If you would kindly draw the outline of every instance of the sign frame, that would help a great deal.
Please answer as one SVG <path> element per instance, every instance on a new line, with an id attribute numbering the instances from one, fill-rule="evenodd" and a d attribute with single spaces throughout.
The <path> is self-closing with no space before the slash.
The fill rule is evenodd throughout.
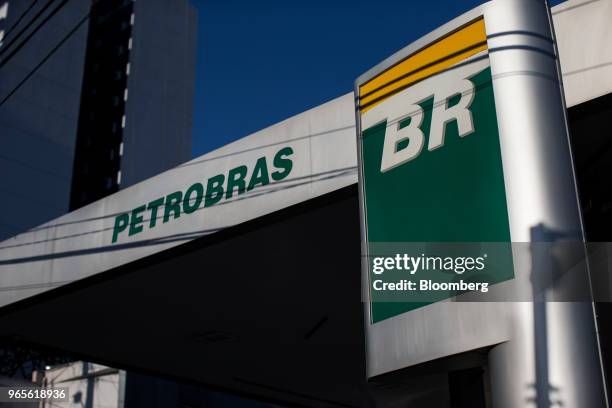
<path id="1" fill-rule="evenodd" d="M 602 386 L 593 310 L 589 303 L 547 302 L 548 316 L 545 329 L 537 322 L 536 302 L 461 302 L 457 297 L 441 301 L 373 323 L 371 309 L 368 234 L 364 185 L 364 154 L 361 144 L 363 127 L 360 108 L 360 87 L 384 71 L 448 34 L 481 17 L 484 21 L 500 144 L 515 279 L 495 284 L 494 289 L 515 295 L 517 299 L 526 299 L 532 292 L 531 274 L 533 265 L 529 252 L 515 250 L 515 243 L 530 245 L 537 240 L 532 233 L 535 227 L 543 225 L 580 243 L 584 239 L 566 117 L 566 110 L 550 9 L 546 1 L 512 0 L 491 0 L 461 15 L 398 51 L 357 78 L 354 85 L 362 255 L 362 294 L 366 347 L 366 374 L 370 378 L 430 361 L 478 349 L 489 349 L 490 380 L 495 392 L 494 406 L 523 406 L 526 397 L 525 384 L 540 381 L 532 360 L 538 331 L 545 330 L 574 342 L 552 342 L 546 351 L 550 364 L 547 381 L 563 388 L 565 404 L 571 405 L 598 400 Z M 574 362 L 568 362 L 568 343 L 583 356 L 577 369 Z M 587 379 L 576 376 L 577 371 L 589 374 Z"/>

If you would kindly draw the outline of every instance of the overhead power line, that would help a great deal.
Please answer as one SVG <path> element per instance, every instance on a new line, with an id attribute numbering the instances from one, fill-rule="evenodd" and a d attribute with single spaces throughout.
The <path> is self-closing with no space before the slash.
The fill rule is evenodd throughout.
<path id="1" fill-rule="evenodd" d="M 5 33 L 4 38 L 8 38 L 9 34 L 20 24 L 23 19 L 31 10 L 37 3 L 38 0 L 33 0 L 23 13 L 18 17 L 16 21 Z"/>
<path id="2" fill-rule="evenodd" d="M 232 200 L 214 204 L 215 207 L 222 206 L 234 203 L 238 201 L 248 200 L 274 193 L 300 187 L 312 183 L 317 183 L 346 176 L 357 171 L 357 167 L 349 167 L 322 172 L 315 174 L 311 174 L 275 182 L 261 189 L 255 189 L 250 192 L 246 192 Z M 48 242 L 56 242 L 61 240 L 72 239 L 89 235 L 101 233 L 105 231 L 110 231 L 115 227 L 110 227 L 91 229 L 72 234 L 15 244 L 0 246 L 0 250 L 12 248 L 36 245 Z M 124 213 L 119 211 L 118 213 L 108 214 L 93 218 L 35 228 L 31 231 L 61 226 L 71 224 L 76 224 L 106 219 Z M 233 225 L 227 225 L 209 230 L 205 230 L 195 233 L 196 234 L 215 232 L 225 228 L 231 227 Z M 23 261 L 27 258 L 19 258 L 10 260 L 4 259 L 0 260 L 0 265 L 9 264 L 16 261 Z M 178 240 L 187 240 L 192 239 L 183 235 L 191 236 L 193 233 L 177 234 L 183 237 Z M 154 219 L 161 220 L 164 216 L 159 213 Z M 202 211 L 209 207 L 201 206 L 195 211 Z M 147 242 L 136 245 L 155 245 Z M 169 237 L 159 237 L 154 240 L 162 240 Z M 152 218 L 148 218 L 142 221 L 150 222 Z M 114 245 L 113 248 L 117 250 L 121 246 Z M 211 194 L 205 194 L 204 197 L 211 197 Z M 103 253 L 104 247 L 99 249 Z M 159 207 L 165 207 L 164 203 Z M 313 176 L 318 178 L 313 180 Z M 190 202 L 195 200 L 189 199 Z M 175 236 L 168 236 L 172 238 Z"/>
<path id="3" fill-rule="evenodd" d="M 0 69 L 15 56 L 31 39 L 46 23 L 62 9 L 69 0 L 62 0 L 62 2 L 56 7 L 25 37 L 25 39 L 15 46 L 13 50 L 0 60 Z M 50 0 L 36 15 L 18 34 L 16 39 L 5 45 L 1 51 L 0 49 L 0 56 L 7 52 L 20 35 L 28 29 L 41 14 L 54 0 Z"/>
<path id="4" fill-rule="evenodd" d="M 0 56 L 7 52 L 7 51 L 27 30 L 29 28 L 37 21 L 51 5 L 54 0 L 49 0 L 32 18 L 14 37 L 11 41 L 5 43 L 0 51 Z M 5 38 L 7 38 L 10 31 L 17 27 L 17 26 L 30 9 L 34 6 L 35 2 L 19 17 L 17 22 L 13 25 L 5 35 Z"/>
<path id="5" fill-rule="evenodd" d="M 74 28 L 70 30 L 54 48 L 28 73 L 0 102 L 0 107 L 14 94 L 23 86 L 25 82 L 37 72 L 56 51 L 78 30 L 89 17 L 89 13 L 87 13 L 77 24 Z M 0 67 L 3 65 L 0 63 Z"/>

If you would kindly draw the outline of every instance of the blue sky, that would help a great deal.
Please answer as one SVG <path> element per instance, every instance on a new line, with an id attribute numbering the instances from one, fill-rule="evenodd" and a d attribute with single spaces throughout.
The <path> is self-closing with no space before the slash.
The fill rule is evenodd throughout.
<path id="1" fill-rule="evenodd" d="M 195 157 L 289 117 L 351 91 L 355 78 L 394 52 L 451 19 L 481 3 L 476 0 L 447 1 L 381 0 L 374 1 L 320 0 L 191 0 L 199 12 L 198 47 L 194 112 L 193 153 Z"/>

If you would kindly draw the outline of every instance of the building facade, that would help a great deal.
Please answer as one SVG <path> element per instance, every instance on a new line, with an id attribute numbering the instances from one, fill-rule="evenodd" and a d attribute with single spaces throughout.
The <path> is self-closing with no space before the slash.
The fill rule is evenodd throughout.
<path id="1" fill-rule="evenodd" d="M 187 0 L 177 2 L 116 0 L 99 0 L 94 2 L 68 1 L 53 3 L 10 1 L 0 4 L 0 27 L 3 37 L 0 53 L 0 97 L 3 102 L 0 108 L 0 173 L 12 175 L 1 179 L 0 191 L 11 200 L 4 200 L 0 217 L 0 238 L 9 237 L 138 182 L 191 158 L 191 130 L 197 18 L 196 12 Z"/>

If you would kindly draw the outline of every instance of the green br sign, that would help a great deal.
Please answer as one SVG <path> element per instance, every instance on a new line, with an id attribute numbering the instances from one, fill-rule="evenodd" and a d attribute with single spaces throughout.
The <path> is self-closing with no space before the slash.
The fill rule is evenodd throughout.
<path id="1" fill-rule="evenodd" d="M 470 40 L 477 46 L 452 61 L 443 61 L 436 66 L 436 43 L 358 86 L 359 93 L 360 163 L 362 214 L 364 218 L 372 324 L 470 290 L 420 290 L 421 279 L 438 284 L 463 281 L 493 284 L 513 278 L 509 225 L 494 94 L 485 40 L 483 45 L 480 41 L 481 19 L 440 41 Z M 401 263 L 390 262 L 383 274 L 381 265 L 389 257 L 403 262 L 404 268 L 398 267 Z M 472 267 L 456 272 L 456 263 L 466 264 Z M 430 67 L 418 71 L 418 66 Z M 374 272 L 375 260 L 379 269 Z"/>

